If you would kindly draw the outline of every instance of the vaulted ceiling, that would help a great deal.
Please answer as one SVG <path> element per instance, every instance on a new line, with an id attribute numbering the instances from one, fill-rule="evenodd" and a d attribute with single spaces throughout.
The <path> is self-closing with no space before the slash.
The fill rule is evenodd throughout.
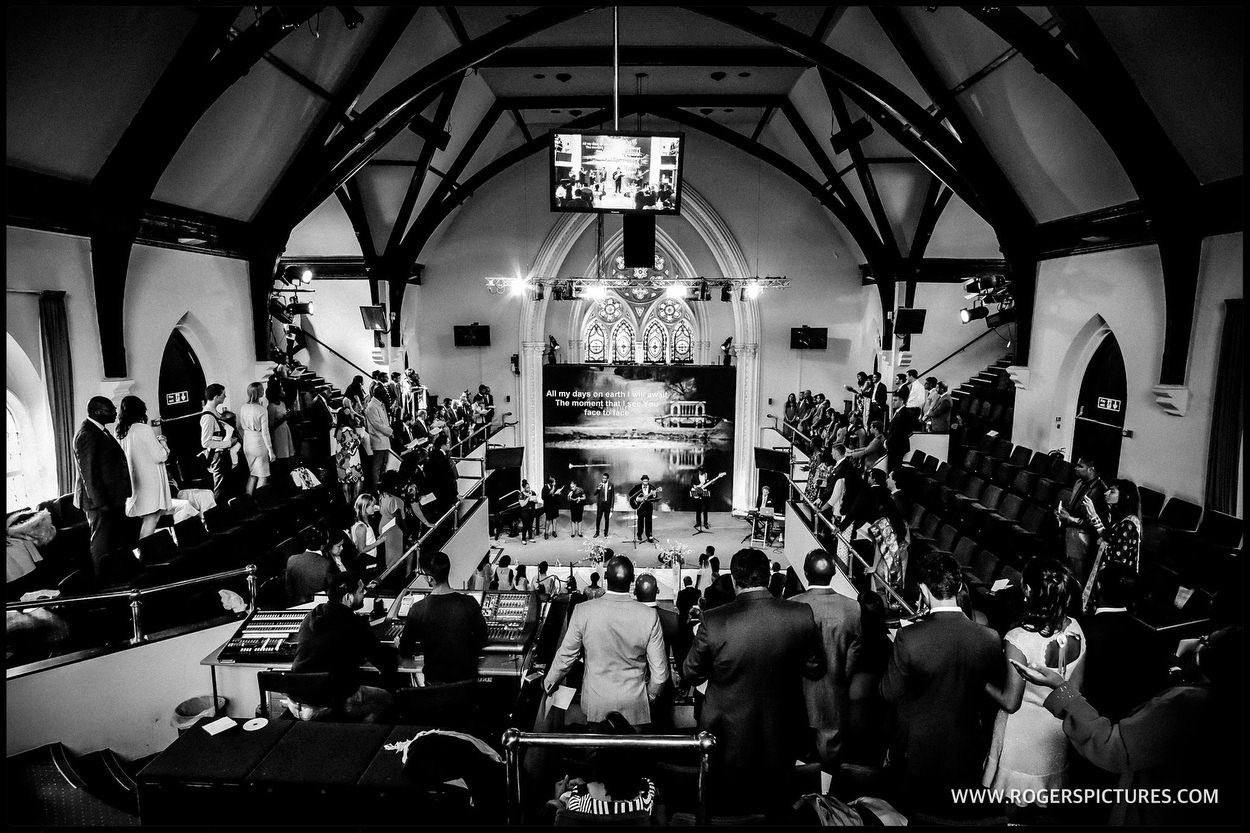
<path id="1" fill-rule="evenodd" d="M 1171 300 L 1182 297 L 1196 275 L 1198 242 L 1239 199 L 1243 169 L 1243 20 L 1236 7 L 711 7 L 621 6 L 619 12 L 621 127 L 680 127 L 732 145 L 748 161 L 799 183 L 821 202 L 879 283 L 915 280 L 926 250 L 983 257 L 989 240 L 1026 285 L 1040 256 L 1147 240 L 1161 246 Z M 257 310 L 263 310 L 274 266 L 294 226 L 330 200 L 350 217 L 371 275 L 404 281 L 441 224 L 493 176 L 545 146 L 545 134 L 558 125 L 611 125 L 614 8 L 489 6 L 395 7 L 25 6 L 6 10 L 7 157 L 10 174 L 29 172 L 87 186 L 95 281 L 123 292 L 129 251 L 152 200 L 234 224 L 251 265 Z M 1169 331 L 1188 339 L 1187 315 L 1169 306 Z M 1165 357 L 1161 381 L 1183 370 L 1185 357 Z M 103 306 L 100 325 L 120 328 L 120 309 Z M 112 376 L 124 354 L 105 358 Z"/>

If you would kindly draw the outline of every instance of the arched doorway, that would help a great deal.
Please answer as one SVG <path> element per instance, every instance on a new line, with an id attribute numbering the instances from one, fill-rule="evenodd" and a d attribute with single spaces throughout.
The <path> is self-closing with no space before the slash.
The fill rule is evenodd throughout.
<path id="1" fill-rule="evenodd" d="M 204 371 L 193 349 L 179 330 L 174 328 L 165 346 L 159 377 L 160 418 L 164 421 L 162 430 L 169 443 L 171 461 L 184 459 L 200 453 L 200 430 L 198 420 L 191 417 L 202 409 L 202 398 L 206 383 Z"/>
<path id="2" fill-rule="evenodd" d="M 1124 361 L 1117 339 L 1108 331 L 1086 367 L 1077 401 L 1077 410 L 1074 425 L 1072 460 L 1088 455 L 1097 462 L 1101 474 L 1105 480 L 1115 476 L 1118 469 L 1125 418 L 1127 384 Z"/>

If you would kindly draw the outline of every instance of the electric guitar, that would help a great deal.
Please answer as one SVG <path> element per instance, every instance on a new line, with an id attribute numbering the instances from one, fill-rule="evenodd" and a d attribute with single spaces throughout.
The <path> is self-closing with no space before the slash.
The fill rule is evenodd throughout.
<path id="1" fill-rule="evenodd" d="M 696 499 L 704 499 L 710 496 L 710 489 L 711 485 L 721 478 L 726 476 L 726 472 L 722 472 L 704 483 L 695 483 L 690 490 L 690 495 Z"/>
<path id="2" fill-rule="evenodd" d="M 644 497 L 640 489 L 629 497 L 630 506 L 638 510 L 644 503 L 648 503 L 657 499 L 663 489 L 658 487 L 651 490 L 650 496 Z"/>

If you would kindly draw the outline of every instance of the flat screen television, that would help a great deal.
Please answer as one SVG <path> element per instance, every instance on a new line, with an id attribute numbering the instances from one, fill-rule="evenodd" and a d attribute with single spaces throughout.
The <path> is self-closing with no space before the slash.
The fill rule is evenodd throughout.
<path id="1" fill-rule="evenodd" d="M 490 327 L 476 324 L 470 325 L 453 325 L 454 347 L 481 347 L 490 346 Z"/>
<path id="2" fill-rule="evenodd" d="M 816 328 L 804 326 L 791 329 L 791 349 L 802 349 L 827 350 L 827 328 Z"/>
<path id="3" fill-rule="evenodd" d="M 631 213 L 679 215 L 684 182 L 682 178 L 684 134 L 676 131 L 657 133 L 559 130 L 550 135 L 550 179 L 551 211 L 571 213 Z"/>
<path id="4" fill-rule="evenodd" d="M 520 468 L 523 461 L 524 447 L 509 447 L 493 448 L 487 447 L 485 457 L 485 468 L 489 470 L 508 468 Z"/>
<path id="5" fill-rule="evenodd" d="M 382 332 L 388 332 L 385 309 L 382 305 L 369 305 L 360 307 L 363 324 L 366 329 Z"/>

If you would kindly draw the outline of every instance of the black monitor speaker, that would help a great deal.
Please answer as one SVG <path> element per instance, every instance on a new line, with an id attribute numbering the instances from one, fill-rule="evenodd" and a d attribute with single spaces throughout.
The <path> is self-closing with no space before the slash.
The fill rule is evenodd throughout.
<path id="1" fill-rule="evenodd" d="M 757 469 L 780 472 L 790 474 L 790 456 L 788 452 L 759 447 L 754 447 L 754 464 Z"/>
<path id="2" fill-rule="evenodd" d="M 453 325 L 454 344 L 457 347 L 481 347 L 490 346 L 490 327 L 475 324 L 469 325 Z"/>
<path id="3" fill-rule="evenodd" d="M 487 447 L 485 458 L 485 469 L 490 470 L 508 468 L 520 468 L 523 461 L 524 447 L 505 447 L 495 448 Z"/>
<path id="4" fill-rule="evenodd" d="M 898 308 L 895 313 L 894 326 L 894 334 L 898 336 L 918 334 L 922 334 L 927 310 L 916 308 Z"/>

